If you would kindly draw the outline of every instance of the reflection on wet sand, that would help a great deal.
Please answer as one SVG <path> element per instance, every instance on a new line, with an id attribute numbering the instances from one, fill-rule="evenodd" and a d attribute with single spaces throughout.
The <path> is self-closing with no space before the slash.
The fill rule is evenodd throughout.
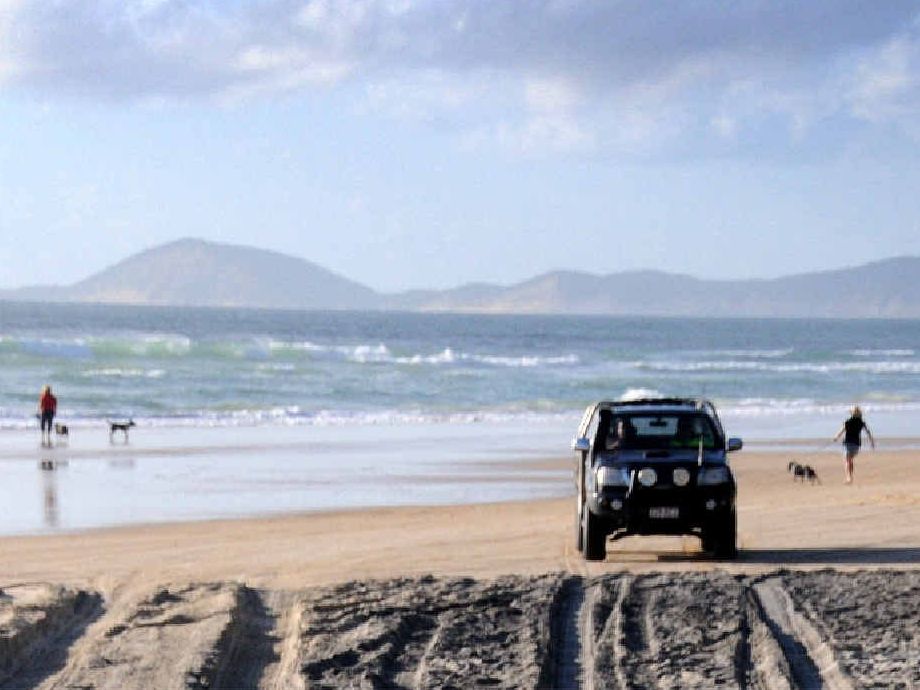
<path id="1" fill-rule="evenodd" d="M 131 457 L 126 458 L 115 458 L 108 461 L 108 467 L 115 469 L 127 470 L 135 468 L 136 462 L 135 458 Z"/>
<path id="2" fill-rule="evenodd" d="M 112 446 L 107 434 L 72 434 L 70 445 L 39 450 L 21 435 L 0 435 L 0 461 L 5 473 L 0 489 L 0 535 L 96 528 L 108 526 L 188 520 L 232 518 L 348 508 L 524 500 L 565 494 L 571 482 L 567 459 L 554 470 L 507 451 L 509 442 L 524 448 L 524 442 L 502 429 L 447 426 L 409 431 L 402 428 L 351 430 L 343 439 L 341 430 L 304 428 L 158 429 L 133 437 L 126 446 L 120 433 Z M 24 493 L 15 487 L 35 484 L 35 470 L 56 475 L 56 504 L 49 496 L 49 514 L 56 514 L 56 524 L 45 521 L 39 490 Z M 527 432 L 528 444 L 534 436 Z"/>
<path id="3" fill-rule="evenodd" d="M 43 497 L 43 504 L 44 526 L 49 529 L 58 528 L 60 519 L 57 490 L 57 483 L 56 470 L 60 463 L 48 458 L 41 460 L 39 467 L 42 471 Z"/>

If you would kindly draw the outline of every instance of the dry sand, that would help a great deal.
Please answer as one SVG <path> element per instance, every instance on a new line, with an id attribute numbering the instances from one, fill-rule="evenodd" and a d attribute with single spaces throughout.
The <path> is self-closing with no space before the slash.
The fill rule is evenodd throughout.
<path id="1" fill-rule="evenodd" d="M 865 453 L 858 458 L 856 485 L 844 486 L 841 458 L 835 452 L 800 458 L 817 469 L 822 485 L 797 484 L 785 470 L 790 454 L 741 452 L 732 458 L 739 483 L 740 559 L 730 562 L 707 561 L 694 538 L 636 538 L 610 543 L 606 562 L 586 564 L 573 549 L 573 500 L 345 512 L 100 530 L 86 533 L 0 538 L 0 687 L 264 687 L 712 687 L 916 687 L 920 679 L 920 451 Z"/>

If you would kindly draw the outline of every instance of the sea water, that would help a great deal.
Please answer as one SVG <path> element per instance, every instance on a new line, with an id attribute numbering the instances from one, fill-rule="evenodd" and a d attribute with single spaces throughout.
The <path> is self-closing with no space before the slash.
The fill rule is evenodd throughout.
<path id="1" fill-rule="evenodd" d="M 49 382 L 60 399 L 59 417 L 75 426 L 110 419 L 132 418 L 140 425 L 196 426 L 307 425 L 315 426 L 420 425 L 444 422 L 471 424 L 538 424 L 573 420 L 589 402 L 640 390 L 671 395 L 708 397 L 745 432 L 778 436 L 810 430 L 827 415 L 840 418 L 853 403 L 860 403 L 867 413 L 901 418 L 897 432 L 920 410 L 920 321 L 860 320 L 691 319 L 304 312 L 44 304 L 0 303 L 0 429 L 32 427 L 39 388 Z"/>
<path id="2" fill-rule="evenodd" d="M 861 404 L 875 435 L 884 442 L 895 437 L 915 437 L 920 398 L 920 321 L 689 319 L 308 312 L 10 303 L 0 305 L 0 533 L 19 533 L 170 520 L 230 517 L 333 508 L 503 500 L 565 495 L 571 491 L 571 472 L 542 470 L 527 459 L 569 456 L 568 446 L 584 407 L 593 401 L 631 395 L 705 396 L 717 403 L 729 434 L 743 436 L 747 445 L 788 439 L 811 451 L 829 441 L 854 403 Z M 35 412 L 40 387 L 50 383 L 59 399 L 59 420 L 71 428 L 70 441 L 55 439 L 55 448 L 39 448 Z M 130 439 L 109 438 L 107 420 L 134 419 Z"/>

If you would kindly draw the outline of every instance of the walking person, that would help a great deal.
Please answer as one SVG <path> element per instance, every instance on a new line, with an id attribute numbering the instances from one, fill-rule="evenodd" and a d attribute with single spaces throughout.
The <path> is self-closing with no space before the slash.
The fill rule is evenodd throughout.
<path id="1" fill-rule="evenodd" d="M 834 443 L 842 437 L 845 451 L 845 481 L 848 485 L 853 482 L 854 460 L 860 450 L 862 432 L 865 431 L 874 451 L 875 447 L 875 441 L 868 426 L 863 419 L 861 408 L 857 405 L 852 408 L 851 415 L 845 422 L 833 439 Z"/>
<path id="2" fill-rule="evenodd" d="M 42 437 L 42 445 L 51 445 L 51 435 L 53 427 L 53 420 L 56 413 L 57 403 L 57 399 L 52 393 L 50 385 L 46 385 L 42 388 L 39 400 L 39 408 L 40 422 Z"/>

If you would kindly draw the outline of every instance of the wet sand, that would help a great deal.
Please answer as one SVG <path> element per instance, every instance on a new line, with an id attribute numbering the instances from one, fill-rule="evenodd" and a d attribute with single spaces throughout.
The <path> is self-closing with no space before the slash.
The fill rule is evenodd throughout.
<path id="1" fill-rule="evenodd" d="M 816 468 L 822 484 L 796 483 L 786 470 L 791 454 L 743 452 L 732 457 L 739 483 L 740 558 L 718 563 L 704 557 L 695 538 L 632 538 L 610 543 L 606 562 L 586 564 L 573 548 L 573 500 L 559 499 L 474 505 L 391 508 L 121 528 L 42 536 L 0 538 L 0 687 L 524 687 L 815 687 L 862 687 L 873 678 L 887 688 L 920 684 L 920 451 L 865 452 L 858 458 L 856 485 L 844 486 L 841 456 L 835 452 L 796 458 Z M 570 458 L 534 462 L 541 467 L 568 468 Z"/>
<path id="2" fill-rule="evenodd" d="M 68 439 L 55 438 L 52 448 L 39 447 L 33 434 L 0 431 L 0 536 L 159 523 L 259 517 L 334 510 L 405 505 L 447 505 L 556 497 L 568 493 L 565 470 L 538 467 L 531 461 L 560 444 L 561 432 L 550 443 L 497 425 L 440 425 L 414 430 L 408 427 L 377 427 L 349 430 L 322 427 L 176 428 L 158 427 L 135 429 L 127 443 L 119 433 L 113 440 L 103 428 L 73 428 Z"/>

